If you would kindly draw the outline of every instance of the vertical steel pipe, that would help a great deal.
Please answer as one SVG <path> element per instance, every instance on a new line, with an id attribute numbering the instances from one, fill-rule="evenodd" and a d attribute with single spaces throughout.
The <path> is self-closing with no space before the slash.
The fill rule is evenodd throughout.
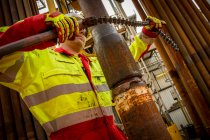
<path id="1" fill-rule="evenodd" d="M 210 12 L 203 2 L 202 0 L 195 0 L 196 4 L 200 7 L 200 9 L 203 13 L 209 22 L 210 22 Z"/>
<path id="2" fill-rule="evenodd" d="M 210 0 L 202 0 L 202 1 L 208 10 L 210 11 L 210 3 L 208 1 Z"/>
<path id="3" fill-rule="evenodd" d="M 175 52 L 169 47 L 170 48 L 165 48 L 165 49 L 171 60 L 175 68 L 179 75 L 182 82 L 188 93 L 190 98 L 198 113 L 200 118 L 201 118 L 203 124 L 207 131 L 209 131 L 209 122 L 210 124 L 208 117 L 210 115 L 209 113 L 208 106 L 199 89 L 193 78 L 185 64 L 180 54 Z M 180 48 L 180 52 L 185 53 L 187 52 L 185 48 L 180 44 L 182 44 L 178 38 L 176 38 L 180 36 L 174 34 L 177 34 L 168 17 L 163 9 L 163 8 L 158 1 L 153 1 L 149 0 L 145 1 L 146 0 L 141 0 L 144 5 L 146 5 L 147 9 L 153 9 L 153 12 L 149 14 L 155 16 L 158 18 L 166 20 L 167 24 L 167 25 L 169 28 L 172 36 L 176 42 L 178 42 Z M 188 57 L 186 58 L 190 60 L 186 60 L 189 61 L 188 63 L 193 61 Z M 160 13 L 161 17 L 158 17 L 157 13 Z M 164 31 L 166 32 L 166 30 L 164 27 Z M 162 39 L 160 40 L 163 42 L 164 42 Z M 154 10 L 157 9 L 158 9 L 158 11 Z M 188 55 L 186 54 L 185 58 Z M 155 2 L 154 4 L 151 2 Z M 156 8 L 153 7 L 155 6 Z"/>
<path id="4" fill-rule="evenodd" d="M 196 13 L 190 5 L 188 1 L 184 0 L 185 1 L 179 1 L 185 8 L 187 12 L 193 20 L 194 21 L 196 21 L 196 24 L 195 24 L 198 29 L 202 35 L 202 36 L 205 40 L 206 41 L 208 46 L 210 46 L 210 35 L 208 31 L 205 27 L 201 20 L 199 18 Z M 208 25 L 209 26 L 210 28 L 210 25 Z"/>
<path id="5" fill-rule="evenodd" d="M 192 0 L 188 0 L 188 2 L 191 6 L 197 15 L 204 25 L 205 27 L 208 31 L 210 34 L 210 27 L 209 23 L 202 13 L 197 7 L 193 1 Z"/>
<path id="6" fill-rule="evenodd" d="M 29 0 L 23 0 L 23 4 L 27 18 L 28 17 L 33 15 L 31 10 Z"/>
<path id="7" fill-rule="evenodd" d="M 119 13 L 118 12 L 118 11 L 112 0 L 108 0 L 115 14 Z"/>
<path id="8" fill-rule="evenodd" d="M 2 9 L 3 5 L 1 4 L 1 0 L 0 1 L 0 27 L 4 25 L 5 25 L 5 21 L 3 13 L 3 7 Z"/>
<path id="9" fill-rule="evenodd" d="M 182 50 L 181 51 L 182 55 L 185 60 L 186 61 L 188 66 L 191 70 L 192 74 L 201 90 L 206 99 L 208 104 L 210 104 L 210 97 L 209 90 L 200 74 L 198 70 L 195 66 L 192 60 L 189 55 L 184 46 L 182 46 L 183 44 L 179 36 L 176 32 L 171 32 L 172 34 L 172 36 L 176 36 L 177 41 L 180 46 L 180 49 L 184 49 Z M 191 31 L 191 30 L 188 25 L 185 24 L 187 23 L 181 22 L 185 20 L 184 19 L 178 9 L 175 5 L 170 5 L 175 3 L 172 1 L 166 1 L 170 3 L 167 5 L 171 6 L 170 8 L 175 11 L 178 18 L 180 21 L 179 23 Z M 210 61 L 208 60 L 206 56 L 205 58 L 203 55 L 203 59 L 207 60 L 206 62 Z M 189 32 L 190 34 L 194 36 L 195 35 L 191 32 Z M 161 0 L 162 4 L 164 4 L 164 1 Z M 201 45 L 197 42 L 196 41 L 197 45 Z M 199 53 L 205 55 L 203 54 L 205 53 L 201 52 Z M 192 38 L 191 39 L 191 40 L 196 38 L 194 37 Z M 170 19 L 173 16 L 169 16 Z M 170 28 L 175 28 L 171 25 L 172 27 Z M 202 50 L 200 47 L 199 50 Z M 189 58 L 185 57 L 188 56 L 189 56 Z M 166 4 L 163 6 L 167 6 Z M 164 10 L 166 9 L 165 7 Z M 207 62 L 206 65 L 207 67 Z M 193 58 L 194 60 L 194 57 Z"/>
<path id="10" fill-rule="evenodd" d="M 197 112 L 194 111 L 195 109 L 188 95 L 186 90 L 183 85 L 178 74 L 173 65 L 169 57 L 164 48 L 166 47 L 170 47 L 165 43 L 162 43 L 159 38 L 157 38 L 154 43 L 161 57 L 162 58 L 165 65 L 169 74 L 172 79 L 174 84 L 175 84 L 176 88 L 178 91 L 183 101 L 185 106 L 187 109 L 194 124 L 197 134 L 201 135 L 203 134 L 201 134 L 204 128 L 203 129 L 202 123 L 197 113 Z M 136 3 L 138 4 L 134 4 L 135 6 L 138 10 L 138 13 L 139 11 L 142 13 L 139 13 L 141 17 L 144 18 L 146 17 L 146 13 L 145 15 L 142 5 L 141 7 L 140 4 Z M 147 12 L 147 14 L 159 17 L 159 16 L 153 14 L 154 12 L 154 10 L 152 10 L 152 7 L 150 8 L 145 7 Z M 131 0 L 134 1 L 136 2 L 136 0 Z"/>
<path id="11" fill-rule="evenodd" d="M 28 1 L 30 0 L 17 1 L 19 0 L 11 0 L 7 1 L 3 0 L 0 0 L 0 20 L 0 26 L 11 25 L 16 22 L 25 18 L 28 16 L 30 16 L 38 14 L 38 9 L 36 5 L 36 1 L 34 0 Z M 1 19 L 2 18 L 4 19 Z"/>
<path id="12" fill-rule="evenodd" d="M 205 40 L 206 41 L 208 46 L 210 46 L 210 41 L 209 37 L 210 39 L 210 33 L 209 35 L 208 31 L 203 24 L 199 18 L 196 14 L 195 12 L 190 5 L 186 0 L 182 1 L 180 1 L 180 2 L 184 7 L 189 14 L 194 23 L 196 23 L 195 25 L 202 35 L 202 36 Z M 209 26 L 210 28 L 210 25 L 208 25 Z M 207 54 L 209 55 L 208 52 Z"/>
<path id="13" fill-rule="evenodd" d="M 16 138 L 16 134 L 15 127 L 13 124 L 14 124 L 13 112 L 11 102 L 9 91 L 9 89 L 1 85 L 0 86 L 0 97 L 2 105 L 3 114 L 4 118 L 4 122 L 6 137 L 6 139 L 13 140 L 17 139 Z"/>
<path id="14" fill-rule="evenodd" d="M 1 100 L 1 95 L 0 97 L 0 131 L 1 129 L 0 134 L 0 139 L 2 140 L 6 139 L 4 125 L 4 121 L 3 112 Z"/>
<path id="15" fill-rule="evenodd" d="M 170 136 L 154 102 L 152 101 L 152 97 L 145 85 L 140 78 L 139 70 L 137 65 L 132 57 L 127 45 L 120 35 L 116 31 L 113 26 L 107 24 L 103 24 L 92 27 L 92 33 L 96 48 L 95 47 L 96 53 L 98 58 L 109 86 L 113 91 L 114 100 L 116 104 L 116 108 L 119 113 L 127 134 L 130 140 L 149 139 L 153 139 L 160 140 L 164 139 L 171 140 Z M 85 15 L 85 17 L 98 16 L 106 16 L 108 15 L 101 1 L 89 0 L 90 1 L 83 0 L 79 0 L 80 7 Z"/>
<path id="16" fill-rule="evenodd" d="M 58 12 L 59 10 L 62 14 L 63 13 L 62 6 L 61 8 L 60 0 L 55 0 L 58 7 Z"/>
<path id="17" fill-rule="evenodd" d="M 19 22 L 19 17 L 16 5 L 13 0 L 10 0 L 8 1 L 10 6 L 10 10 L 12 18 L 13 23 L 17 22 L 18 20 Z"/>
<path id="18" fill-rule="evenodd" d="M 26 16 L 26 15 L 23 5 L 23 1 L 15 0 L 16 2 L 17 9 L 19 17 L 20 20 L 21 18 L 21 20 L 25 18 Z"/>
<path id="19" fill-rule="evenodd" d="M 128 18 L 120 2 L 115 0 L 114 2 L 116 6 L 117 10 L 118 8 L 119 14 L 121 14 L 122 17 L 126 19 Z M 126 26 L 126 29 L 129 31 L 126 31 L 130 33 L 130 35 L 135 35 L 136 33 L 136 32 L 133 27 L 129 26 Z"/>
<path id="20" fill-rule="evenodd" d="M 66 6 L 65 0 L 61 0 L 59 1 L 61 6 L 62 12 L 62 13 L 67 14 L 68 13 L 67 8 L 67 4 Z"/>
<path id="21" fill-rule="evenodd" d="M 179 22 L 183 27 L 184 31 L 188 34 L 188 36 L 191 41 L 196 47 L 193 48 L 195 48 L 206 67 L 209 72 L 210 70 L 210 58 L 209 60 L 202 48 L 195 36 L 187 23 L 186 23 L 184 18 L 177 7 L 176 6 L 174 2 L 175 1 L 167 1 L 168 5 L 172 10 L 175 14 Z M 200 74 L 198 70 L 195 66 L 192 60 L 193 59 L 194 59 L 193 57 L 189 59 L 185 56 L 189 56 L 186 50 L 184 46 L 182 46 L 182 42 L 180 42 L 180 38 L 177 34 L 176 32 L 172 32 L 173 34 L 171 35 L 176 35 L 177 41 L 181 48 L 184 48 L 183 50 L 185 50 L 184 53 L 182 50 L 181 52 L 183 57 L 187 63 L 188 66 L 191 70 L 191 72 L 193 76 L 197 83 L 197 84 L 200 88 L 200 89 L 208 104 L 209 106 L 210 104 L 210 92 L 207 85 L 206 84 Z M 209 74 L 205 75 L 208 76 L 208 75 Z M 174 28 L 173 25 L 172 27 Z"/>
<path id="22" fill-rule="evenodd" d="M 11 16 L 11 15 L 9 7 L 9 2 L 8 1 L 0 0 L 0 5 L 3 5 L 1 7 L 3 12 L 3 16 L 5 21 L 5 25 L 12 25 L 13 23 Z"/>
<path id="23" fill-rule="evenodd" d="M 147 16 L 146 15 L 138 0 L 132 0 L 133 3 L 140 16 L 142 19 L 146 19 Z"/>
<path id="24" fill-rule="evenodd" d="M 166 11 L 169 16 L 167 17 L 169 17 L 171 21 L 173 21 L 172 23 L 177 32 L 182 40 L 183 44 L 186 46 L 186 50 L 187 49 L 189 54 L 187 55 L 191 56 L 194 62 L 194 63 L 198 69 L 201 73 L 202 78 L 203 78 L 206 83 L 207 86 L 210 87 L 210 77 L 208 76 L 208 72 L 201 60 L 194 48 L 193 45 L 192 45 L 184 31 L 183 32 L 182 28 L 176 19 L 174 15 L 168 6 L 165 1 L 161 0 L 160 1 L 160 2 L 163 6 L 165 11 Z"/>
<path id="25" fill-rule="evenodd" d="M 27 107 L 25 105 L 23 108 L 23 101 L 21 101 L 20 102 L 18 94 L 14 91 L 10 91 L 7 87 L 0 86 L 0 97 L 1 101 L 0 118 L 0 131 L 4 133 L 0 138 L 3 137 L 3 139 L 14 140 L 18 139 L 23 140 L 27 139 L 31 140 L 35 140 L 36 138 L 34 131 L 34 128 L 30 113 Z M 4 26 L 9 25 L 20 20 L 24 18 L 26 18 L 26 16 L 30 16 L 34 15 L 38 13 L 38 10 L 36 6 L 36 0 L 30 0 L 32 1 L 26 0 L 21 1 L 13 0 L 6 1 L 4 0 L 0 0 L 0 17 L 4 19 L 0 21 L 1 22 L 0 26 Z"/>
<path id="26" fill-rule="evenodd" d="M 194 127 L 196 131 L 196 133 L 198 136 L 202 136 L 206 135 L 204 133 L 205 130 L 201 120 L 199 116 L 198 117 L 198 113 L 195 110 L 195 108 L 192 102 L 191 101 L 189 96 L 185 88 L 182 83 L 178 74 L 175 70 L 171 70 L 170 72 L 169 70 L 169 73 L 173 81 L 175 86 L 178 91 L 180 96 L 181 96 L 183 103 L 183 104 L 186 108 L 189 114 L 191 119 L 192 119 Z"/>
<path id="27" fill-rule="evenodd" d="M 17 136 L 16 138 L 20 140 L 26 140 L 26 135 L 25 128 L 23 124 L 24 121 L 23 120 L 22 112 L 21 111 L 20 100 L 19 96 L 17 92 L 13 90 L 10 90 L 11 98 L 12 106 L 14 114 L 14 118 L 16 130 Z"/>
<path id="28" fill-rule="evenodd" d="M 46 140 L 47 138 L 46 134 L 44 130 L 38 121 L 33 117 L 33 121 L 35 129 L 36 135 L 36 139 L 39 140 Z"/>
<path id="29" fill-rule="evenodd" d="M 56 11 L 56 7 L 55 6 L 54 1 L 50 0 L 46 0 L 50 14 L 51 13 Z"/>
<path id="30" fill-rule="evenodd" d="M 206 67 L 209 73 L 210 71 L 210 60 L 206 54 L 198 40 L 194 34 L 192 30 L 187 23 L 185 18 L 184 18 L 182 14 L 176 5 L 174 1 L 167 1 L 167 2 L 169 6 L 172 10 L 175 14 L 176 13 L 175 15 L 180 24 L 183 28 L 183 29 L 186 33 L 187 35 L 188 33 L 188 37 L 192 43 L 192 44 L 196 46 L 197 47 L 194 47 L 202 61 Z M 202 87 L 201 85 L 200 87 Z"/>
<path id="31" fill-rule="evenodd" d="M 26 132 L 27 139 L 30 140 L 36 140 L 36 136 L 33 123 L 32 120 L 33 122 L 32 117 L 32 115 L 31 115 L 29 110 L 23 101 L 22 99 L 20 102 L 21 106 L 21 108 L 23 116 L 24 124 Z"/>
<path id="32" fill-rule="evenodd" d="M 179 10 L 183 12 L 182 13 L 183 16 L 186 20 L 186 22 L 192 30 L 192 31 L 195 35 L 195 36 L 198 40 L 201 46 L 208 57 L 209 60 L 210 58 L 210 46 L 209 48 L 210 43 L 210 39 L 209 40 L 209 46 L 207 43 L 204 39 L 202 35 L 201 36 L 201 32 L 203 32 L 203 31 L 198 29 L 195 24 L 196 24 L 197 24 L 197 20 L 196 23 L 194 22 L 195 20 L 193 19 L 192 21 L 191 15 L 189 15 L 183 6 L 183 4 L 182 3 L 175 0 L 174 2 L 175 2 Z M 210 36 L 210 34 L 207 34 L 207 38 L 210 38 Z"/>
<path id="33" fill-rule="evenodd" d="M 32 10 L 32 15 L 37 15 L 39 12 L 36 2 L 36 0 L 30 0 L 29 3 L 30 1 L 31 12 Z"/>

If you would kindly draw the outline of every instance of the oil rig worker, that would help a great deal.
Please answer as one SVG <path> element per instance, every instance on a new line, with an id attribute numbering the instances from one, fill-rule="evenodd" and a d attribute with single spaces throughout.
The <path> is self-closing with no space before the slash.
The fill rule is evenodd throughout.
<path id="1" fill-rule="evenodd" d="M 14 24 L 8 28 L 1 29 L 0 40 L 0 47 L 6 44 L 34 35 L 44 32 L 51 29 L 55 29 L 60 43 L 58 48 L 51 48 L 56 44 L 54 40 L 47 41 L 13 53 L 0 58 L 0 84 L 15 90 L 18 91 L 21 97 L 33 115 L 43 127 L 51 140 L 127 140 L 126 136 L 117 127 L 114 123 L 113 118 L 111 93 L 108 87 L 104 76 L 98 61 L 96 57 L 86 57 L 79 52 L 85 47 L 86 38 L 84 30 L 79 30 L 79 26 L 76 17 L 70 16 L 70 17 L 58 12 L 55 12 L 50 14 L 41 14 L 27 18 Z M 162 27 L 163 21 L 153 17 L 147 17 L 152 21 L 150 25 L 144 27 L 140 36 L 136 36 L 133 43 L 131 44 L 130 49 L 136 61 L 147 51 L 153 41 L 157 36 L 153 29 Z"/>

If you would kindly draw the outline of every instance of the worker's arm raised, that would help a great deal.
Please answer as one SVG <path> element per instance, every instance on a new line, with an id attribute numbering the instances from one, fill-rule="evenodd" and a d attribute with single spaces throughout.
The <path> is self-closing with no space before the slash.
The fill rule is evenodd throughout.
<path id="1" fill-rule="evenodd" d="M 24 38 L 44 32 L 52 28 L 54 28 L 57 32 L 60 43 L 61 42 L 65 41 L 66 39 L 70 39 L 73 35 L 77 33 L 79 29 L 78 24 L 76 19 L 72 17 L 66 17 L 62 14 L 58 13 L 54 13 L 52 14 L 48 14 L 44 15 L 44 14 L 39 15 L 30 17 L 16 23 L 9 27 L 1 27 L 0 30 L 0 47 L 4 45 Z M 36 61 L 36 56 L 40 56 L 36 53 L 40 53 L 40 51 L 38 50 L 33 50 L 36 49 L 44 49 L 47 47 L 54 46 L 55 42 L 51 40 L 51 41 L 38 44 L 38 45 L 30 47 L 26 49 L 22 50 L 16 52 L 2 57 L 0 55 L 0 84 L 9 87 L 18 91 L 21 92 L 21 85 L 22 79 L 24 76 L 22 75 L 29 73 L 29 71 L 21 71 L 24 65 L 29 70 L 32 64 L 33 63 L 28 63 L 29 65 L 25 65 L 26 62 L 30 62 L 30 60 L 32 60 L 31 62 Z M 24 52 L 26 51 L 33 51 L 31 52 Z M 32 57 L 27 57 L 30 56 Z"/>
<path id="2" fill-rule="evenodd" d="M 150 25 L 143 27 L 142 31 L 139 36 L 135 36 L 134 38 L 134 42 L 129 46 L 130 50 L 133 55 L 134 59 L 137 61 L 145 54 L 150 47 L 152 43 L 153 43 L 155 39 L 158 35 L 155 31 L 156 30 L 162 28 L 162 24 L 166 24 L 165 21 L 161 20 L 158 19 L 154 17 L 148 16 L 146 20 L 151 20 Z"/>
<path id="3" fill-rule="evenodd" d="M 47 14 L 42 14 L 30 17 L 27 18 L 14 24 L 7 29 L 4 33 L 0 34 L 0 47 L 4 45 L 21 39 L 38 34 L 44 32 L 53 28 L 57 31 L 57 34 L 60 42 L 64 42 L 66 39 L 70 39 L 73 35 L 74 33 L 78 33 L 79 29 L 77 21 L 74 17 L 67 17 L 62 14 L 58 12 L 53 12 L 55 13 Z M 50 41 L 38 44 L 38 45 L 27 48 L 22 51 L 30 51 L 34 49 L 44 49 L 51 46 L 55 45 L 56 41 L 50 40 Z"/>

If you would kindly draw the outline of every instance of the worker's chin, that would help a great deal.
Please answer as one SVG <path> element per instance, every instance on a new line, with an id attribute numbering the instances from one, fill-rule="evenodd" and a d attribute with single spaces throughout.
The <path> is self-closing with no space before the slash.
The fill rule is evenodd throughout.
<path id="1" fill-rule="evenodd" d="M 78 45 L 77 45 L 73 48 L 72 48 L 74 51 L 79 53 L 82 49 L 83 51 L 84 45 L 80 45 L 82 44 Z"/>
<path id="2" fill-rule="evenodd" d="M 77 44 L 78 49 L 82 49 L 81 50 L 85 47 L 85 43 L 81 41 L 80 40 Z"/>

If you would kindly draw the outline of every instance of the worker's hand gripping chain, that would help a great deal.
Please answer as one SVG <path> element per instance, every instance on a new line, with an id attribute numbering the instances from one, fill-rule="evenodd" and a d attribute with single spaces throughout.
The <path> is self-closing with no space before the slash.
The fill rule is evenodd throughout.
<path id="1" fill-rule="evenodd" d="M 85 28 L 93 26 L 98 24 L 107 23 L 119 24 L 129 26 L 139 27 L 140 26 L 146 26 L 150 24 L 151 21 L 148 17 L 146 21 L 129 21 L 128 19 L 112 17 L 108 17 L 104 16 L 106 17 L 91 17 L 83 19 L 81 24 L 82 28 Z M 168 44 L 170 44 L 175 51 L 179 51 L 179 49 L 177 45 L 169 36 L 164 33 L 159 29 L 156 29 L 155 32 L 161 36 Z M 159 25 L 158 23 L 157 25 Z"/>
<path id="2" fill-rule="evenodd" d="M 146 29 L 156 33 L 156 34 L 161 36 L 169 45 L 171 45 L 174 50 L 179 51 L 179 49 L 177 45 L 170 37 L 170 36 L 167 35 L 163 32 L 161 30 L 163 24 L 166 24 L 166 22 L 162 20 L 160 20 L 154 17 L 150 16 L 149 15 L 146 19 L 146 21 L 149 21 L 149 25 L 147 25 L 143 28 L 147 28 Z"/>
<path id="3" fill-rule="evenodd" d="M 78 34 L 79 32 L 79 25 L 76 18 L 74 17 L 68 17 L 61 13 L 57 12 L 52 12 L 54 13 L 48 14 L 47 13 L 45 21 L 47 24 L 52 26 L 55 27 L 56 30 L 58 34 L 59 42 L 62 43 L 67 39 L 71 40 L 70 39 L 75 35 L 73 34 Z"/>

